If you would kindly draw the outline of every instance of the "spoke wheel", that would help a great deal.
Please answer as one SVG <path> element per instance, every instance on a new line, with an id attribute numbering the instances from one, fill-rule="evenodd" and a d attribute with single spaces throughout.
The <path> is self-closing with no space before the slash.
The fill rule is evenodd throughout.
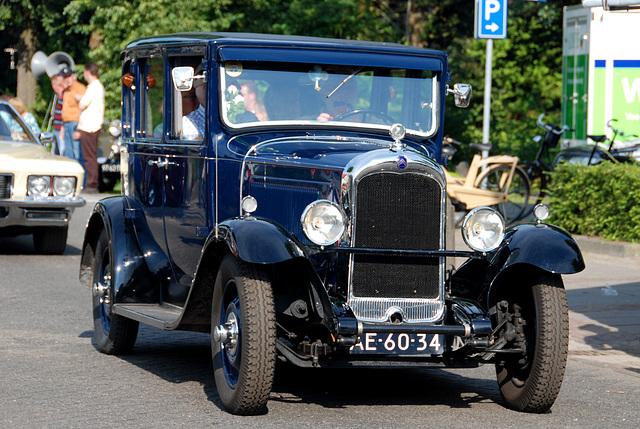
<path id="1" fill-rule="evenodd" d="M 231 255 L 227 255 L 222 262 L 216 280 L 212 304 L 211 342 L 214 376 L 220 400 L 226 409 L 233 414 L 246 415 L 258 414 L 264 411 L 272 386 L 275 369 L 275 312 L 271 285 L 266 274 L 256 267 L 238 260 Z"/>
<path id="2" fill-rule="evenodd" d="M 519 411 L 542 413 L 550 409 L 558 396 L 564 375 L 568 351 L 568 335 L 569 329 L 566 293 L 559 275 L 544 274 L 535 276 L 531 288 L 509 296 L 497 304 L 497 310 L 494 320 L 494 327 L 504 321 L 503 327 L 498 334 L 498 341 L 505 341 L 508 348 L 522 348 L 524 353 L 515 355 L 504 355 L 503 360 L 496 363 L 497 379 L 501 393 L 508 407 Z"/>
<path id="3" fill-rule="evenodd" d="M 113 267 L 110 256 L 109 241 L 106 232 L 102 231 L 96 246 L 92 293 L 94 329 L 98 348 L 101 352 L 108 354 L 125 354 L 131 352 L 136 341 L 139 324 L 138 322 L 113 313 L 112 309 L 114 297 L 113 282 Z"/>
<path id="4" fill-rule="evenodd" d="M 518 166 L 515 170 L 510 184 L 507 180 L 512 166 L 504 165 L 496 165 L 491 167 L 478 177 L 476 186 L 483 186 L 488 190 L 499 192 L 507 192 L 507 200 L 503 203 L 498 204 L 497 209 L 503 216 L 507 225 L 512 224 L 523 216 L 528 206 L 530 186 L 526 173 Z"/>

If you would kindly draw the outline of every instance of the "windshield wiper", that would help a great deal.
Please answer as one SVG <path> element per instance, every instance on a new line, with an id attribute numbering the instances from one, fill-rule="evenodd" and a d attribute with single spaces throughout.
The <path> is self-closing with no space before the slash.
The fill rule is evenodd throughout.
<path id="1" fill-rule="evenodd" d="M 341 87 L 349 80 L 360 72 L 364 67 L 365 66 L 360 66 L 355 70 L 348 76 L 339 84 L 326 96 L 327 100 L 329 98 Z"/>

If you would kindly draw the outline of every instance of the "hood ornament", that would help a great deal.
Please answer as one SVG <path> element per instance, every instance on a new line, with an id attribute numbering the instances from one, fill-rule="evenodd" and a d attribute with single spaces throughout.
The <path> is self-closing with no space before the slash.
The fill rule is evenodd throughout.
<path id="1" fill-rule="evenodd" d="M 392 144 L 390 148 L 392 151 L 401 150 L 407 147 L 400 141 L 405 137 L 406 133 L 405 127 L 401 124 L 397 123 L 392 125 L 389 132 L 390 136 L 394 139 L 394 143 Z"/>

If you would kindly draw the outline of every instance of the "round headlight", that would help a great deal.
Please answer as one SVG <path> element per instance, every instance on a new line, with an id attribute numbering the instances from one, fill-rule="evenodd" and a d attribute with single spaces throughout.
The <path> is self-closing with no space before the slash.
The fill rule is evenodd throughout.
<path id="1" fill-rule="evenodd" d="M 302 229 L 309 240 L 318 245 L 325 246 L 334 243 L 340 239 L 345 229 L 345 215 L 338 205 L 326 200 L 318 200 L 308 205 L 305 209 L 301 217 Z"/>
<path id="2" fill-rule="evenodd" d="M 59 196 L 68 196 L 73 195 L 76 185 L 76 177 L 54 177 L 53 183 L 53 187 L 54 195 Z"/>
<path id="3" fill-rule="evenodd" d="M 498 247 L 503 239 L 505 231 L 505 223 L 503 217 L 496 211 L 488 207 L 479 207 L 469 212 L 463 221 L 462 228 L 462 235 L 465 242 L 472 249 L 483 252 L 492 250 Z"/>
<path id="4" fill-rule="evenodd" d="M 50 176 L 29 176 L 27 180 L 27 189 L 28 195 L 45 197 L 49 195 L 50 187 Z"/>

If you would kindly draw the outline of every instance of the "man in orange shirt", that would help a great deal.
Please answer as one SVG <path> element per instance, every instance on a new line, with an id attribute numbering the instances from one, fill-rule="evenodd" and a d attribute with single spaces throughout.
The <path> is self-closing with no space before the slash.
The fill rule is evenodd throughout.
<path id="1" fill-rule="evenodd" d="M 82 153 L 80 140 L 75 140 L 72 135 L 76 130 L 80 114 L 78 102 L 75 97 L 76 93 L 81 96 L 86 92 L 86 86 L 77 81 L 77 77 L 73 71 L 65 66 L 61 73 L 63 77 L 64 87 L 62 113 L 62 119 L 64 123 L 65 149 L 64 156 L 77 160 L 84 168 L 84 163 Z"/>

